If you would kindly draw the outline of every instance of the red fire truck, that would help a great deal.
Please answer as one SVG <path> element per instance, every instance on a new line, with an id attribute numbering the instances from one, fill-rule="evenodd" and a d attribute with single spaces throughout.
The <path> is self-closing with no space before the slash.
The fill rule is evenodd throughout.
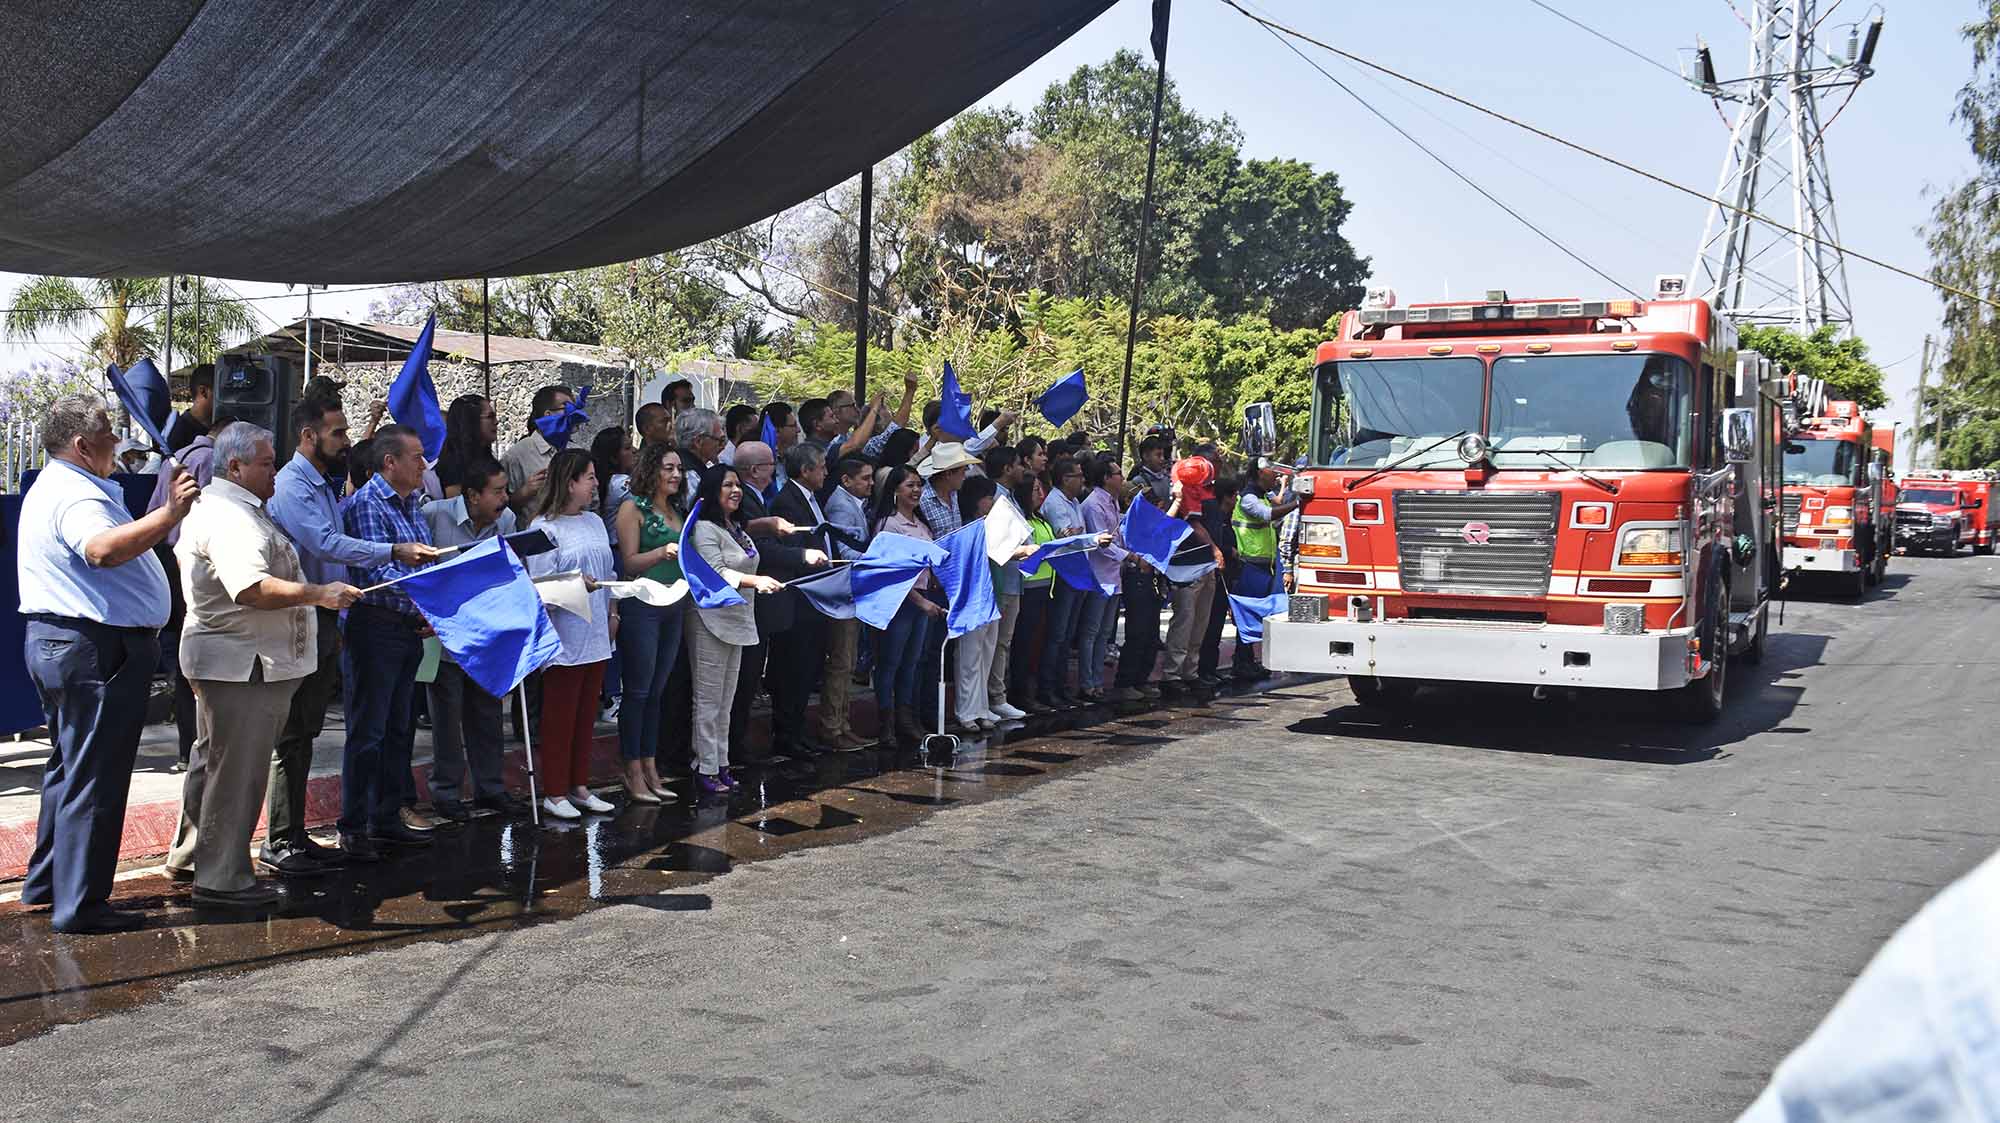
<path id="1" fill-rule="evenodd" d="M 1721 712 L 1728 656 L 1761 659 L 1777 567 L 1779 379 L 1768 360 L 1737 349 L 1737 331 L 1705 302 L 1681 299 L 1512 301 L 1497 291 L 1482 302 L 1395 306 L 1393 294 L 1372 293 L 1368 307 L 1343 315 L 1337 338 L 1318 347 L 1309 464 L 1294 485 L 1311 496 L 1301 513 L 1290 612 L 1266 622 L 1266 661 L 1274 669 L 1346 674 L 1364 704 L 1397 705 L 1423 683 L 1477 682 L 1527 685 L 1539 696 L 1557 688 L 1610 688 L 1670 693 L 1672 711 L 1702 721 Z"/>
<path id="2" fill-rule="evenodd" d="M 1896 545 L 1912 551 L 1954 553 L 1961 547 L 1968 547 L 1978 554 L 1993 554 L 2000 534 L 2000 517 L 1992 508 L 1994 482 L 2000 475 L 1989 470 L 1969 471 L 1928 471 L 1911 472 L 1902 482 L 1895 508 Z"/>
<path id="3" fill-rule="evenodd" d="M 1883 577 L 1894 545 L 1892 521 L 1882 500 L 1883 465 L 1874 437 L 1874 427 L 1855 402 L 1833 400 L 1802 421 L 1785 443 L 1783 465 L 1784 568 L 1789 572 L 1834 574 L 1844 595 L 1858 596 Z"/>

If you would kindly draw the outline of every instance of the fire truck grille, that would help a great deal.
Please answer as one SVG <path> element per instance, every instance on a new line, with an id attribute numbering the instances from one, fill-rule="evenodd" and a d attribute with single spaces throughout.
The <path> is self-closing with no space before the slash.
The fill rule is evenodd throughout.
<path id="1" fill-rule="evenodd" d="M 1802 497 L 1797 494 L 1784 494 L 1781 499 L 1782 505 L 1781 514 L 1783 531 L 1788 534 L 1795 532 L 1799 526 Z"/>
<path id="2" fill-rule="evenodd" d="M 1895 516 L 1895 523 L 1898 528 L 1915 528 L 1929 530 L 1933 525 L 1933 520 L 1930 512 L 1919 510 L 1898 510 Z"/>
<path id="3" fill-rule="evenodd" d="M 1557 525 L 1558 495 L 1550 492 L 1402 491 L 1394 496 L 1401 588 L 1409 592 L 1541 598 L 1548 592 Z"/>

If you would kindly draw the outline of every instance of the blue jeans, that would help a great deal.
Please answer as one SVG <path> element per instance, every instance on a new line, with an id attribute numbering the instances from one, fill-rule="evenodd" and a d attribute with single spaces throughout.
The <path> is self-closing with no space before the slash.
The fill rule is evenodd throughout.
<path id="1" fill-rule="evenodd" d="M 1097 593 L 1085 593 L 1077 630 L 1080 683 L 1085 689 L 1102 689 L 1105 663 L 1109 645 L 1114 636 L 1118 598 Z"/>
<path id="2" fill-rule="evenodd" d="M 681 603 L 659 608 L 633 598 L 622 604 L 618 637 L 618 658 L 621 669 L 623 695 L 618 718 L 620 758 L 628 763 L 655 755 L 659 745 L 662 709 L 660 705 L 681 650 L 686 606 Z"/>
<path id="3" fill-rule="evenodd" d="M 887 629 L 881 633 L 874 669 L 874 682 L 878 713 L 884 721 L 890 720 L 896 706 L 916 707 L 919 688 L 919 672 L 926 644 L 934 627 L 931 618 L 907 600 L 898 610 Z"/>
<path id="4" fill-rule="evenodd" d="M 1067 673 L 1071 639 L 1075 637 L 1086 595 L 1058 577 L 1052 584 L 1052 599 L 1047 612 L 1045 638 L 1039 668 L 1038 693 L 1044 697 L 1067 689 Z"/>
<path id="5" fill-rule="evenodd" d="M 150 630 L 112 628 L 94 622 L 35 616 L 26 620 L 24 650 L 28 673 L 36 686 L 53 749 L 45 767 L 36 840 L 22 890 L 24 905 L 53 905 L 52 922 L 64 926 L 108 902 L 118 861 L 133 767 L 145 717 L 151 679 L 159 658 L 158 634 Z"/>
<path id="6" fill-rule="evenodd" d="M 359 835 L 398 827 L 405 783 L 410 775 L 414 738 L 415 677 L 422 658 L 423 644 L 416 630 L 420 618 L 364 604 L 349 609 L 343 630 L 343 704 L 347 725 L 342 772 L 343 803 L 338 825 L 343 835 Z"/>

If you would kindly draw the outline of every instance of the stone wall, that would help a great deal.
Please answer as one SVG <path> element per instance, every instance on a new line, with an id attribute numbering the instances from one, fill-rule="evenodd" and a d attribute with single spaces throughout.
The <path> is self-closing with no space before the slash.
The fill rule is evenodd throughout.
<path id="1" fill-rule="evenodd" d="M 592 364 L 547 361 L 497 364 L 492 368 L 492 383 L 499 428 L 498 452 L 525 432 L 532 396 L 541 386 L 558 383 L 574 389 L 588 384 L 592 389 L 584 408 L 591 421 L 572 438 L 572 446 L 587 449 L 596 431 L 610 424 L 629 424 L 631 409 L 626 396 L 626 371 Z M 347 382 L 343 404 L 351 426 L 358 431 L 365 426 L 370 402 L 384 397 L 399 368 L 378 363 L 340 365 L 328 363 L 315 365 L 314 373 Z M 443 409 L 461 394 L 484 392 L 484 376 L 478 363 L 459 363 L 435 356 L 428 367 Z"/>

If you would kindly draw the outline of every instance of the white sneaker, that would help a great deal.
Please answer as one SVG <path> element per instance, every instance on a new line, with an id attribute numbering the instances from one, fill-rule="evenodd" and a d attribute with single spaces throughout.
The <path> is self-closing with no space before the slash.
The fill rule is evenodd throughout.
<path id="1" fill-rule="evenodd" d="M 572 796 L 569 800 L 582 810 L 594 813 L 607 813 L 615 810 L 615 805 L 603 800 L 591 792 L 581 797 Z"/>
<path id="2" fill-rule="evenodd" d="M 619 716 L 621 705 L 621 698 L 613 698 L 608 704 L 602 708 L 597 720 L 601 722 L 615 722 Z"/>
<path id="3" fill-rule="evenodd" d="M 994 710 L 990 708 L 978 714 L 979 720 L 983 723 L 991 723 L 994 727 L 1006 719 Z"/>
<path id="4" fill-rule="evenodd" d="M 542 803 L 542 809 L 546 815 L 559 819 L 572 820 L 581 818 L 581 813 L 565 798 L 543 798 Z"/>
<path id="5" fill-rule="evenodd" d="M 1006 703 L 1001 703 L 992 707 L 992 712 L 1003 720 L 1021 720 L 1028 716 L 1025 711 Z"/>

